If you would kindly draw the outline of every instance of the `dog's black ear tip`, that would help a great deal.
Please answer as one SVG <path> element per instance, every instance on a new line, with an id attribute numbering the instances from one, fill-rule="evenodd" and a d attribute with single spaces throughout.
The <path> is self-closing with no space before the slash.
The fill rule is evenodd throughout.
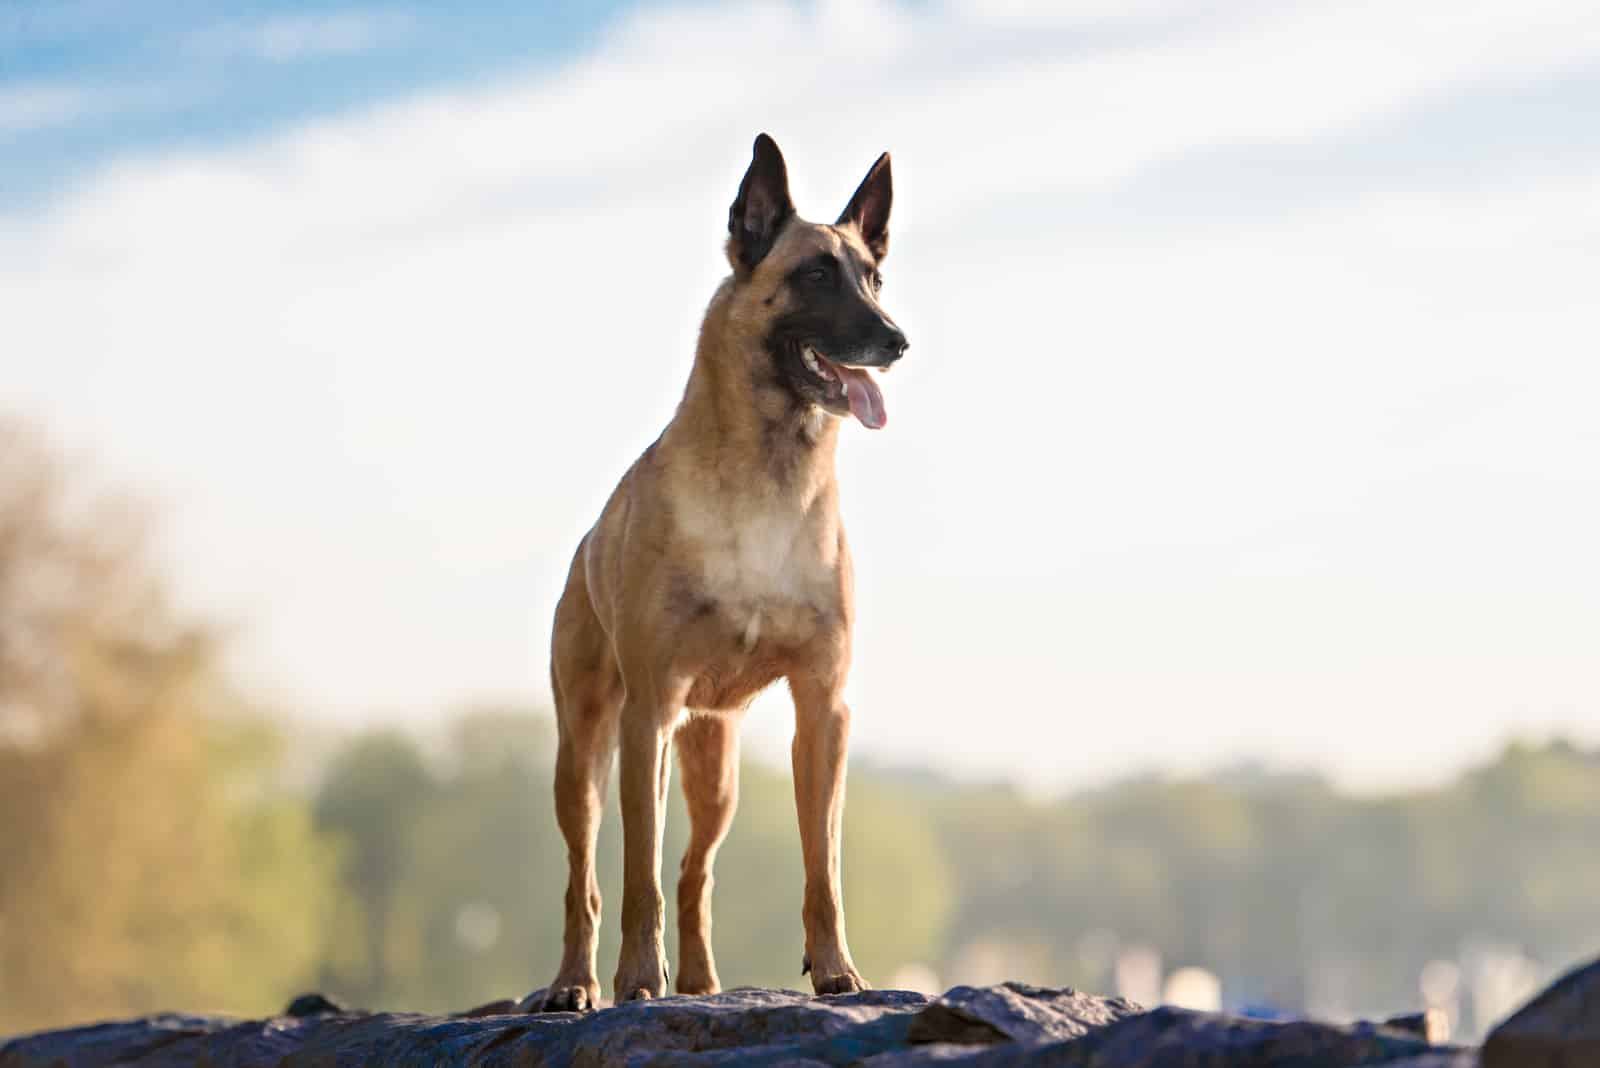
<path id="1" fill-rule="evenodd" d="M 781 154 L 776 141 L 765 131 L 758 133 L 753 143 L 752 154 L 758 158 L 765 154 Z"/>

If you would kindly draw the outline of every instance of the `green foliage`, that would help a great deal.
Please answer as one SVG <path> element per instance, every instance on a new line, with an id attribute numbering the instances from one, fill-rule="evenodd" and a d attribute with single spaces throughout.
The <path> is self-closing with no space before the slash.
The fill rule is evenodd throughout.
<path id="1" fill-rule="evenodd" d="M 174 619 L 147 569 L 126 510 L 72 491 L 59 464 L 22 430 L 0 424 L 0 1032 L 173 1007 L 269 1012 L 286 992 L 310 979 L 323 946 L 334 875 L 331 854 L 312 829 L 306 805 L 273 789 L 271 731 L 242 712 L 218 676 L 216 645 L 205 631 Z"/>
<path id="2" fill-rule="evenodd" d="M 865 973 L 883 983 L 908 962 L 929 965 L 947 982 L 968 980 L 972 947 L 999 947 L 1004 967 L 1033 981 L 1110 988 L 1110 959 L 1094 943 L 1105 934 L 1159 948 L 1169 965 L 1202 964 L 1221 974 L 1235 1001 L 1269 999 L 1292 1009 L 1304 999 L 1309 970 L 1336 961 L 1374 1011 L 1417 1004 L 1416 975 L 1427 959 L 1456 955 L 1466 937 L 1490 937 L 1524 946 L 1553 967 L 1600 947 L 1600 926 L 1589 905 L 1600 891 L 1600 864 L 1586 848 L 1600 822 L 1597 760 L 1565 745 L 1518 748 L 1449 787 L 1399 798 L 1353 800 L 1305 778 L 1144 780 L 1051 803 L 1030 802 L 1007 788 L 963 787 L 856 768 L 846 813 L 844 877 L 851 944 Z M 374 839 L 347 857 L 389 848 L 404 817 L 423 798 L 404 864 L 384 868 L 393 883 L 354 894 L 360 910 L 404 900 L 403 931 L 383 923 L 405 963 L 371 986 L 330 972 L 335 991 L 367 1004 L 440 1010 L 524 992 L 547 981 L 559 954 L 565 852 L 550 813 L 550 726 L 543 718 L 478 714 L 464 719 L 435 771 L 424 773 L 421 744 L 382 734 L 356 739 L 332 768 L 318 811 L 389 764 L 399 784 L 338 833 Z M 800 986 L 802 868 L 788 771 L 746 762 L 739 814 L 717 864 L 714 941 L 725 983 Z M 621 831 L 613 797 L 601 830 L 602 982 L 615 958 Z M 674 790 L 663 876 L 670 918 L 687 817 Z"/>
<path id="3" fill-rule="evenodd" d="M 865 776 L 848 793 L 843 878 L 849 928 L 847 933 L 856 963 L 868 975 L 885 984 L 896 969 L 908 963 L 937 961 L 954 901 L 954 882 L 949 862 L 935 828 L 926 823 L 916 797 Z"/>

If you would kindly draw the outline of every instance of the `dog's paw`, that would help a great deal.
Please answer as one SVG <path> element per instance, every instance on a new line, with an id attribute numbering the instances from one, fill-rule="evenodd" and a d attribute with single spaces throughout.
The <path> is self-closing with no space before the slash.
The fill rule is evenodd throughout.
<path id="1" fill-rule="evenodd" d="M 870 989 L 870 984 L 853 970 L 842 974 L 826 977 L 813 974 L 813 985 L 815 993 L 820 996 L 858 993 Z"/>
<path id="2" fill-rule="evenodd" d="M 583 1013 L 595 1010 L 599 1007 L 599 990 L 597 982 L 592 984 L 557 984 L 550 987 L 542 1001 L 533 1008 L 534 1012 L 572 1012 Z"/>
<path id="3" fill-rule="evenodd" d="M 676 992 L 681 995 L 696 996 L 712 995 L 720 992 L 721 988 L 719 980 L 714 973 L 708 976 L 691 974 L 680 974 L 676 984 Z"/>
<path id="4" fill-rule="evenodd" d="M 635 967 L 620 968 L 614 979 L 613 988 L 616 993 L 616 1003 L 659 998 L 665 995 L 669 980 L 668 968 L 664 957 L 658 957 L 656 967 L 652 969 L 646 965 Z"/>

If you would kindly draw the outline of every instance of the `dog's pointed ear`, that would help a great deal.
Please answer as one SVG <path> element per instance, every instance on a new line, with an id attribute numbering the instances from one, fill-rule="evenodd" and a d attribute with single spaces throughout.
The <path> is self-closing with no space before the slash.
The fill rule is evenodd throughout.
<path id="1" fill-rule="evenodd" d="M 748 270 L 758 264 L 770 250 L 783 226 L 796 213 L 789 193 L 786 166 L 777 144 L 765 133 L 760 133 L 754 142 L 752 160 L 729 212 L 729 252 L 736 265 Z"/>
<path id="2" fill-rule="evenodd" d="M 886 256 L 888 245 L 888 223 L 892 202 L 892 180 L 890 155 L 886 151 L 874 163 L 839 218 L 837 225 L 854 224 L 873 255 L 880 260 Z"/>

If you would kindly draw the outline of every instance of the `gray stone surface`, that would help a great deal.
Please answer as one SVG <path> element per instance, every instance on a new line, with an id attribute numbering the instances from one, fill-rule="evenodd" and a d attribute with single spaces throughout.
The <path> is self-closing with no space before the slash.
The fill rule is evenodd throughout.
<path id="1" fill-rule="evenodd" d="M 936 1047 L 939 1059 L 922 1059 L 924 1050 L 890 1051 L 864 1062 L 870 1068 L 910 1068 L 931 1063 L 957 1068 L 1357 1068 L 1477 1068 L 1476 1051 L 1432 1046 L 1413 1034 L 1370 1024 L 1339 1026 L 1304 1021 L 1273 1022 L 1161 1008 L 1089 1030 L 1080 1038 L 1039 1042 L 1016 1042 L 979 1047 L 947 1045 Z"/>
<path id="2" fill-rule="evenodd" d="M 1167 1008 L 1160 1008 L 1097 1030 L 1046 1055 L 1015 1062 L 1019 1064 L 1071 1066 L 1075 1068 L 1138 1066 L 1147 1068 L 1344 1068 L 1348 1066 L 1388 1065 L 1429 1056 L 1437 1062 L 1437 1068 L 1467 1068 L 1474 1063 L 1470 1054 L 1433 1047 L 1417 1036 L 1368 1024 L 1341 1026 L 1308 1021 L 1273 1022 Z"/>
<path id="3" fill-rule="evenodd" d="M 1005 1041 L 1038 1042 L 1082 1037 L 1090 1030 L 1145 1011 L 1140 1007 L 1121 998 L 1109 999 L 1065 989 L 1048 989 L 1012 982 L 986 987 L 957 986 L 928 1006 L 913 1021 L 909 1038 L 915 1043 L 986 1044 Z"/>
<path id="4" fill-rule="evenodd" d="M 1592 1068 L 1600 1065 L 1600 959 L 1564 975 L 1491 1032 L 1483 1047 L 1483 1068 Z"/>
<path id="5" fill-rule="evenodd" d="M 1368 1024 L 1344 1028 L 1312 1023 L 1272 1023 L 1166 1009 L 1145 1012 L 1125 1001 L 1010 983 L 984 988 L 957 987 L 938 1000 L 910 992 L 880 991 L 818 999 L 791 991 L 737 990 L 710 997 L 672 997 L 609 1008 L 590 1014 L 493 1014 L 500 1002 L 454 1017 L 324 1011 L 322 1004 L 296 999 L 305 1015 L 249 1021 L 169 1015 L 26 1036 L 0 1047 L 0 1068 L 100 1068 L 116 1064 L 249 1066 L 338 1065 L 544 1065 L 553 1068 L 707 1068 L 738 1065 L 807 1067 L 861 1065 L 871 1068 L 1045 1066 L 1084 1068 L 1246 1068 L 1338 1068 L 1365 1064 L 1390 1068 L 1472 1068 L 1473 1053 L 1430 1047 L 1417 1036 Z"/>

